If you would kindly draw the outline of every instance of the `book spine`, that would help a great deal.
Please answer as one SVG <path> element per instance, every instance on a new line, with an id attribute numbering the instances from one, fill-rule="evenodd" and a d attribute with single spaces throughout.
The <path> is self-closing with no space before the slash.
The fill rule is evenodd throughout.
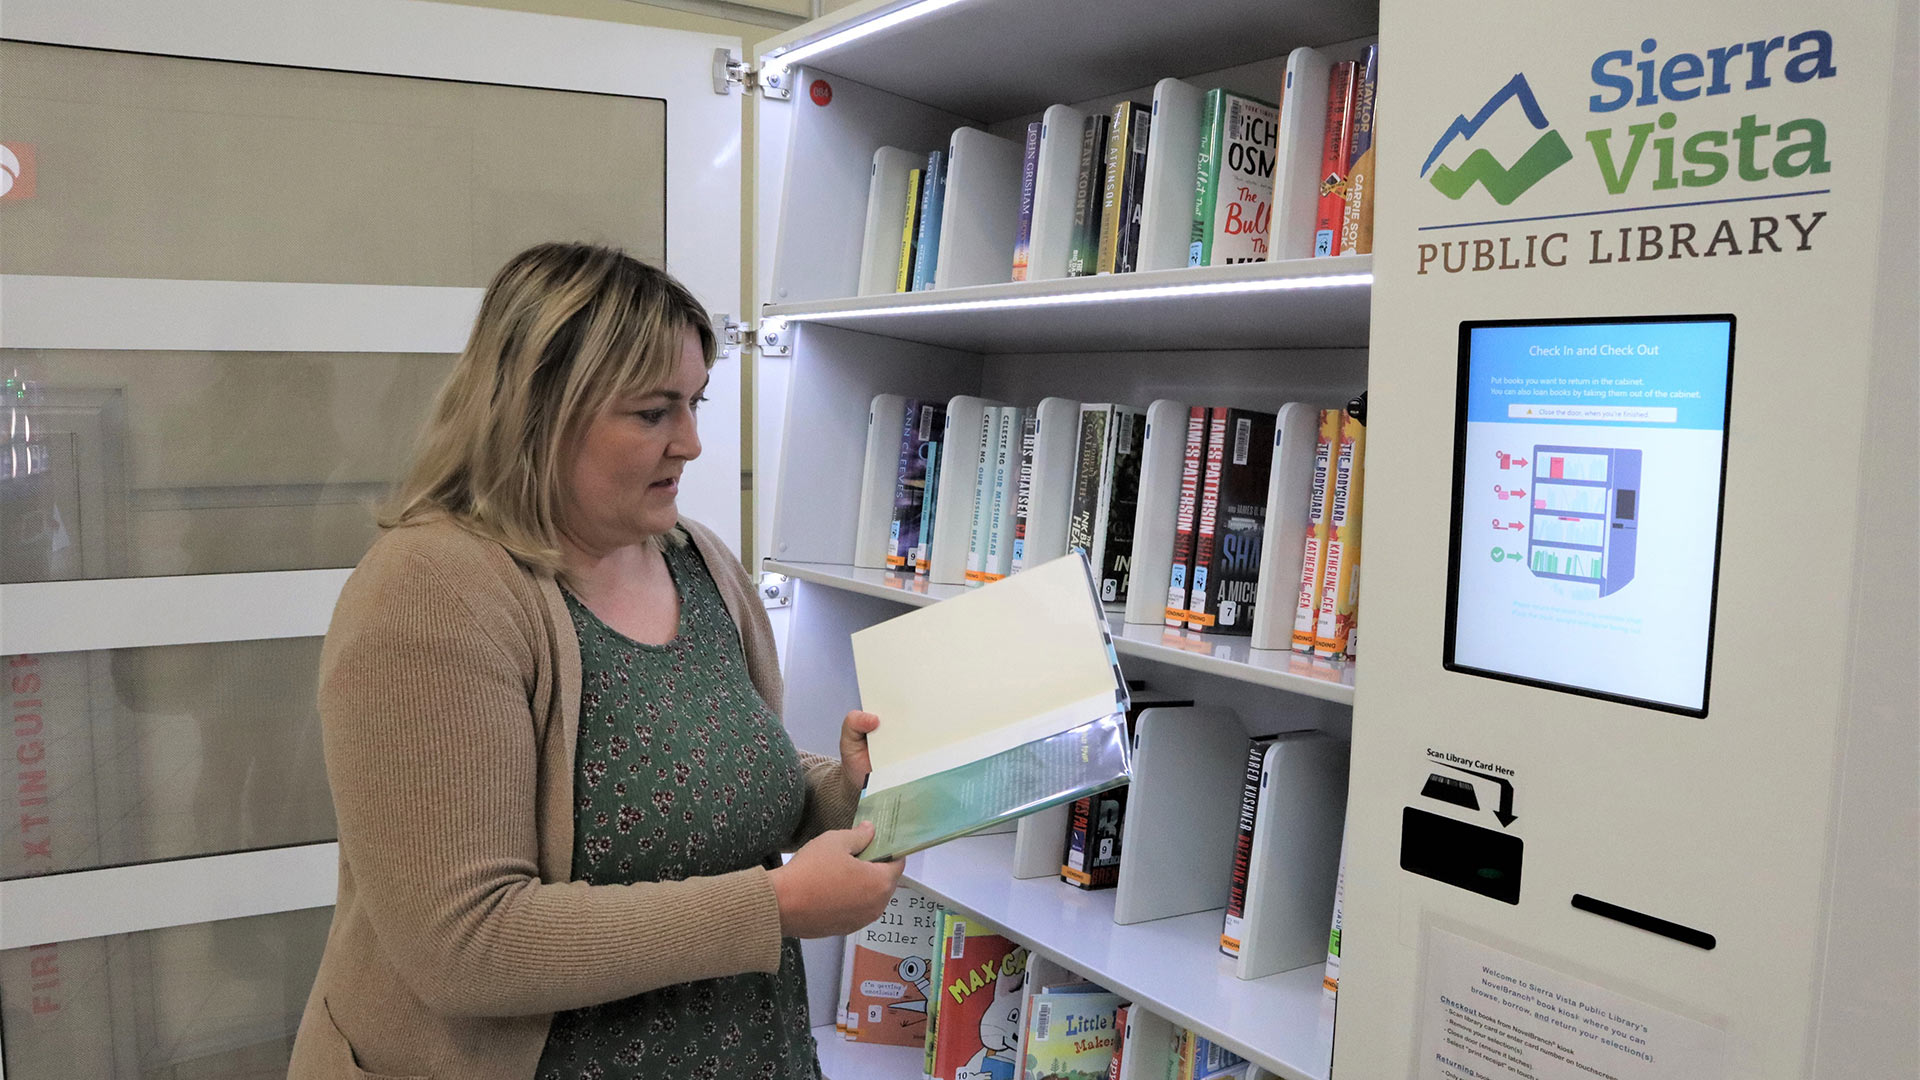
<path id="1" fill-rule="evenodd" d="M 1190 238 L 1189 266 L 1211 265 L 1211 252 L 1214 229 L 1214 214 L 1221 162 L 1220 149 L 1224 110 L 1225 90 L 1215 88 L 1207 92 L 1197 161 L 1194 209 Z"/>
<path id="2" fill-rule="evenodd" d="M 888 568 L 899 568 L 908 565 L 908 552 L 912 541 L 905 525 L 910 512 L 917 528 L 919 505 L 917 497 L 920 493 L 911 483 L 916 450 L 914 437 L 918 420 L 920 402 L 911 399 L 906 402 L 901 425 L 889 543 L 885 560 Z"/>
<path id="3" fill-rule="evenodd" d="M 1327 538 L 1327 506 L 1334 455 L 1339 444 L 1342 413 L 1338 410 L 1322 410 L 1313 466 L 1309 512 L 1291 645 L 1294 652 L 1312 652 L 1317 625 L 1317 612 Z"/>
<path id="4" fill-rule="evenodd" d="M 1120 210 L 1123 199 L 1125 171 L 1129 152 L 1128 140 L 1132 130 L 1131 117 L 1136 104 L 1123 101 L 1115 106 L 1110 121 L 1108 140 L 1105 152 L 1095 273 L 1115 273 L 1121 226 Z"/>
<path id="5" fill-rule="evenodd" d="M 1332 500 L 1328 515 L 1327 557 L 1316 624 L 1315 653 L 1329 658 L 1346 658 L 1355 608 L 1355 593 L 1361 550 L 1362 505 L 1365 445 L 1365 427 L 1350 415 L 1343 419 Z"/>
<path id="6" fill-rule="evenodd" d="M 917 575 L 926 575 L 930 569 L 931 546 L 937 514 L 937 495 L 942 443 L 936 439 L 927 443 L 927 461 L 926 484 L 922 506 L 920 541 L 915 553 L 914 570 Z"/>
<path id="7" fill-rule="evenodd" d="M 1278 121 L 1277 108 L 1263 101 L 1227 93 L 1219 138 L 1221 162 L 1212 209 L 1213 229 L 1209 239 L 1209 266 L 1263 261 L 1268 255 L 1268 236 L 1271 224 Z"/>
<path id="8" fill-rule="evenodd" d="M 1106 434 L 1107 414 L 1105 405 L 1083 405 L 1080 412 L 1076 443 L 1075 473 L 1068 531 L 1068 548 L 1086 554 L 1091 562 L 1094 551 L 1094 519 L 1098 501 Z"/>
<path id="9" fill-rule="evenodd" d="M 994 453 L 997 446 L 1000 412 L 998 407 L 990 405 L 984 408 L 980 437 L 982 449 L 975 479 L 975 493 L 971 523 L 970 541 L 965 578 L 970 585 L 983 583 L 990 518 Z"/>
<path id="10" fill-rule="evenodd" d="M 1190 408 L 1177 510 L 1176 527 L 1170 569 L 1165 625 L 1176 628 L 1184 625 L 1189 616 L 1189 579 L 1193 564 L 1196 518 L 1199 499 L 1199 488 L 1208 429 L 1209 410 L 1201 405 Z"/>
<path id="11" fill-rule="evenodd" d="M 1225 911 L 1220 946 L 1222 953 L 1238 958 L 1244 929 L 1244 914 L 1248 876 L 1253 845 L 1261 778 L 1266 752 L 1272 740 L 1254 740 L 1248 747 L 1237 830 L 1228 903 Z"/>
<path id="12" fill-rule="evenodd" d="M 1119 1080 L 1123 1057 L 1126 1051 L 1127 1043 L 1126 1034 L 1128 1030 L 1127 1024 L 1131 1006 L 1123 1004 L 1116 1011 L 1114 1025 L 1116 1036 L 1116 1045 L 1115 1052 L 1107 1070 L 1107 1080 Z"/>
<path id="13" fill-rule="evenodd" d="M 1025 543 L 1031 505 L 1033 480 L 1034 460 L 1038 434 L 1039 412 L 1037 408 L 1028 412 L 1022 424 L 1020 462 L 1016 489 L 1012 555 L 1009 573 L 1017 573 L 1025 568 Z"/>
<path id="14" fill-rule="evenodd" d="M 934 151 L 929 154 L 922 186 L 919 234 L 916 243 L 917 251 L 912 288 L 916 291 L 930 290 L 934 287 L 943 214 L 947 158 L 945 151 Z"/>
<path id="15" fill-rule="evenodd" d="M 1063 881 L 1085 888 L 1091 884 L 1091 877 L 1087 872 L 1091 842 L 1092 820 L 1092 799 L 1088 797 L 1076 800 L 1071 804 L 1066 838 L 1064 860 L 1060 873 Z"/>
<path id="16" fill-rule="evenodd" d="M 1190 590 L 1188 627 L 1198 631 L 1212 628 L 1215 619 L 1206 610 L 1210 572 L 1216 552 L 1216 537 L 1219 501 L 1219 487 L 1228 431 L 1227 422 L 1230 410 L 1215 407 L 1211 412 L 1209 438 L 1196 521 L 1194 565 Z"/>
<path id="17" fill-rule="evenodd" d="M 1347 188 L 1341 228 L 1340 253 L 1365 254 L 1372 251 L 1372 221 L 1375 192 L 1375 160 L 1373 150 L 1376 114 L 1378 45 L 1369 46 L 1356 75 L 1350 155 L 1347 176 Z"/>
<path id="18" fill-rule="evenodd" d="M 906 292 L 911 290 L 916 252 L 915 242 L 917 238 L 920 206 L 920 193 L 923 181 L 923 170 L 916 169 L 909 172 L 906 208 L 903 220 L 899 267 L 896 276 L 896 292 Z"/>
<path id="19" fill-rule="evenodd" d="M 1100 213 L 1106 144 L 1110 117 L 1101 112 L 1088 117 L 1083 129 L 1075 196 L 1072 243 L 1069 255 L 1068 276 L 1086 276 L 1093 273 L 1098 250 Z"/>
<path id="20" fill-rule="evenodd" d="M 1089 559 L 1097 585 L 1103 585 L 1108 536 L 1108 525 L 1112 502 L 1119 416 L 1114 406 L 1104 406 L 1104 437 L 1100 451 L 1101 457 L 1098 480 L 1095 488 L 1092 530 L 1092 546 L 1089 551 Z"/>
<path id="21" fill-rule="evenodd" d="M 1340 240 L 1345 204 L 1347 171 L 1351 152 L 1351 142 L 1355 65 L 1351 60 L 1334 63 L 1330 76 L 1326 110 L 1326 132 L 1321 163 L 1319 197 L 1315 230 L 1315 257 L 1341 255 Z"/>
<path id="22" fill-rule="evenodd" d="M 1138 505 L 1144 412 L 1125 406 L 1114 406 L 1110 423 L 1109 454 L 1096 527 L 1096 540 L 1101 558 L 1095 567 L 1103 602 L 1124 603 L 1129 592 L 1133 534 Z"/>
<path id="23" fill-rule="evenodd" d="M 1222 464 L 1215 521 L 1215 556 L 1210 567 L 1205 610 L 1215 614 L 1214 631 L 1250 635 L 1254 619 L 1261 552 L 1266 536 L 1267 501 L 1271 469 L 1275 419 L 1273 414 L 1235 410 L 1230 413 L 1225 459 Z"/>
<path id="24" fill-rule="evenodd" d="M 997 426 L 992 485 L 993 492 L 986 553 L 982 581 L 998 580 L 1010 574 L 1011 567 L 1014 502 L 1023 418 L 1021 408 L 1000 407 L 1000 420 Z"/>
<path id="25" fill-rule="evenodd" d="M 1341 939 L 1344 893 L 1344 881 L 1347 858 L 1346 845 L 1343 838 L 1339 860 L 1339 866 L 1326 961 L 1323 978 L 1323 989 L 1328 997 L 1337 997 L 1341 962 Z"/>
<path id="26" fill-rule="evenodd" d="M 1034 196 L 1037 180 L 1038 154 L 1043 123 L 1035 122 L 1027 126 L 1023 166 L 1019 221 L 1013 255 L 1011 281 L 1027 281 L 1034 206 Z"/>
<path id="27" fill-rule="evenodd" d="M 1123 197 L 1119 218 L 1120 222 L 1115 272 L 1131 272 L 1136 269 L 1142 213 L 1147 154 L 1151 139 L 1152 116 L 1150 108 L 1138 108 L 1133 111 L 1132 127 L 1127 146 L 1128 153 L 1124 166 Z"/>

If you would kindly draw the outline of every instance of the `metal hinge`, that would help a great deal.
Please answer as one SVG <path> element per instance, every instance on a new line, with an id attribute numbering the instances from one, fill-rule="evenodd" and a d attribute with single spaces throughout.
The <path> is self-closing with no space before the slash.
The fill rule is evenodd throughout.
<path id="1" fill-rule="evenodd" d="M 764 571 L 760 576 L 759 587 L 763 602 L 767 608 L 777 608 L 791 606 L 793 598 L 793 581 L 786 576 Z"/>
<path id="2" fill-rule="evenodd" d="M 792 337 L 787 320 L 782 318 L 764 318 L 758 331 L 756 347 L 762 356 L 772 356 L 785 357 L 791 354 Z"/>
<path id="3" fill-rule="evenodd" d="M 711 322 L 716 334 L 719 355 L 726 356 L 739 354 L 754 346 L 756 340 L 754 328 L 726 313 L 716 313 L 711 316 Z"/>
<path id="4" fill-rule="evenodd" d="M 788 71 L 782 67 L 755 68 L 731 49 L 715 48 L 713 62 L 713 82 L 715 94 L 729 95 L 734 87 L 757 88 L 765 98 L 776 100 L 791 100 Z"/>

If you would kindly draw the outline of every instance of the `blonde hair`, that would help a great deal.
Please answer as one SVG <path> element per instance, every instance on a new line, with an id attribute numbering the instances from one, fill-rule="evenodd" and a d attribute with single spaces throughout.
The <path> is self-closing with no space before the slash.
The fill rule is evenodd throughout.
<path id="1" fill-rule="evenodd" d="M 378 521 L 384 529 L 443 518 L 498 543 L 531 567 L 560 572 L 566 476 L 586 425 L 618 394 L 647 392 L 666 384 L 678 360 L 687 330 L 697 334 L 708 369 L 715 363 L 716 341 L 708 316 L 690 292 L 669 274 L 609 247 L 548 242 L 510 258 L 489 284 L 467 346 L 437 398 L 406 474 Z"/>

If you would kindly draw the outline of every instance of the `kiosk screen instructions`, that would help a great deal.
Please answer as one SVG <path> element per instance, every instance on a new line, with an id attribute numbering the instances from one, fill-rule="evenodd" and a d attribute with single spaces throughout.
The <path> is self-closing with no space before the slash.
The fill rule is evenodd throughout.
<path id="1" fill-rule="evenodd" d="M 1706 706 L 1732 355 L 1733 318 L 1703 317 L 1462 324 L 1445 666 L 1453 669 L 1703 716 Z"/>

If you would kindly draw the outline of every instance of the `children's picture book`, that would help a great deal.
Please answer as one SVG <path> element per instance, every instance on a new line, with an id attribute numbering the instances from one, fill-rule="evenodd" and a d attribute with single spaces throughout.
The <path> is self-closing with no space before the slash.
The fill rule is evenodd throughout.
<path id="1" fill-rule="evenodd" d="M 1118 1016 L 1123 1000 L 1120 996 L 1086 984 L 1043 988 L 1033 996 L 1024 1055 L 1023 1080 L 1107 1080 L 1121 1037 Z"/>
<path id="2" fill-rule="evenodd" d="M 846 1027 L 851 1037 L 858 1042 L 902 1046 L 922 1046 L 925 1042 L 928 1004 L 932 995 L 931 966 L 938 933 L 938 906 L 911 887 L 898 887 L 879 919 L 847 937 L 851 955 L 846 977 L 848 1017 Z"/>
<path id="3" fill-rule="evenodd" d="M 1021 1033 L 1021 1000 L 1028 950 L 976 921 L 957 915 L 948 918 L 940 948 L 941 980 L 935 987 L 941 999 L 930 1075 L 936 1080 L 1014 1080 L 1019 1069 L 1016 1049 Z"/>

